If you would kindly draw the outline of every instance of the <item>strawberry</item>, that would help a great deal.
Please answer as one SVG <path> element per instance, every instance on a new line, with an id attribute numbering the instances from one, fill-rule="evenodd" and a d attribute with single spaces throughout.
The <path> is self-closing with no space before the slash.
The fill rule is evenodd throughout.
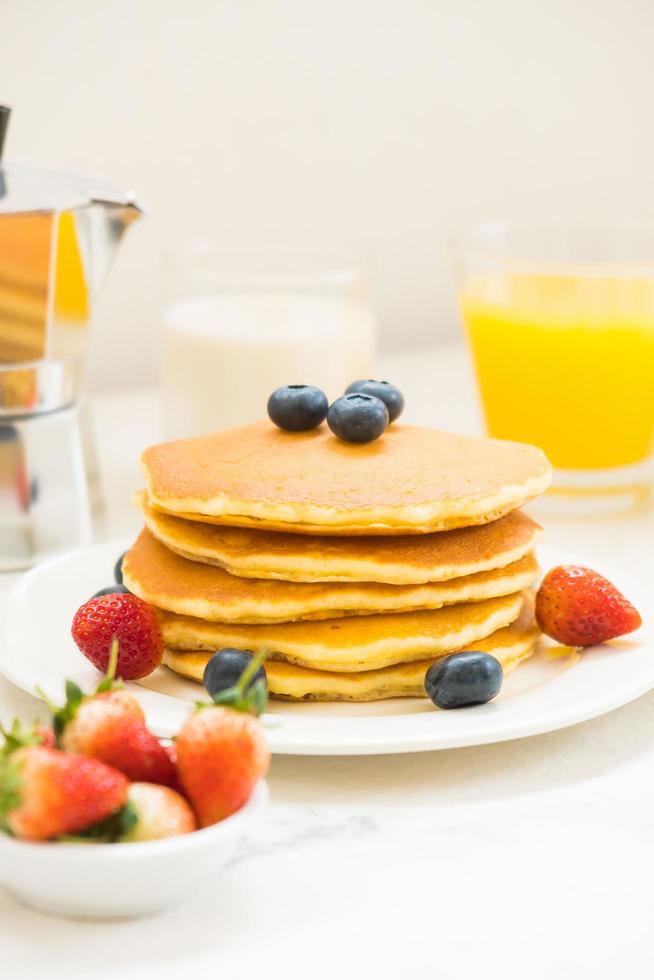
<path id="1" fill-rule="evenodd" d="M 562 644 L 579 647 L 594 645 L 630 633 L 641 626 L 641 615 L 616 587 L 605 578 L 593 570 L 579 566 L 568 565 L 555 567 L 547 573 L 538 591 L 536 599 L 536 617 L 542 631 Z"/>
<path id="2" fill-rule="evenodd" d="M 114 640 L 107 674 L 93 695 L 85 696 L 76 684 L 69 681 L 66 686 L 67 700 L 63 707 L 54 711 L 54 727 L 60 747 L 64 750 L 99 759 L 122 772 L 132 781 L 170 784 L 176 779 L 175 766 L 166 749 L 146 726 L 143 712 L 137 700 L 125 690 L 116 687 L 113 680 L 118 654 L 118 645 Z"/>
<path id="3" fill-rule="evenodd" d="M 112 641 L 115 637 L 120 645 L 116 675 L 125 679 L 137 679 L 147 676 L 160 665 L 163 653 L 163 641 L 155 610 L 133 594 L 107 594 L 90 599 L 79 608 L 74 617 L 72 627 L 73 639 L 83 654 L 103 673 L 108 667 Z"/>
<path id="4" fill-rule="evenodd" d="M 252 715 L 217 705 L 199 707 L 187 720 L 176 739 L 177 769 L 183 789 L 194 810 L 200 826 L 205 827 L 229 816 L 241 808 L 250 796 L 257 781 L 265 775 L 269 766 L 270 754 L 257 721 Z"/>
<path id="5" fill-rule="evenodd" d="M 135 842 L 156 840 L 190 832 L 196 829 L 196 821 L 188 802 L 178 793 L 168 787 L 156 785 L 145 782 L 135 782 L 130 785 L 127 805 L 132 814 L 132 826 L 123 833 L 120 840 L 127 842 Z"/>
<path id="6" fill-rule="evenodd" d="M 215 695 L 213 705 L 199 704 L 185 723 L 175 740 L 178 776 L 185 795 L 191 803 L 200 826 L 204 827 L 215 823 L 233 814 L 247 802 L 257 782 L 267 773 L 270 761 L 270 754 L 255 716 L 265 709 L 266 691 L 261 682 L 251 683 L 266 656 L 263 652 L 251 659 L 234 687 L 222 690 Z"/>
<path id="7" fill-rule="evenodd" d="M 133 698 L 126 691 L 103 692 L 83 699 L 74 718 L 65 725 L 60 740 L 64 751 L 77 753 L 103 761 L 121 771 L 132 781 L 144 781 L 165 784 L 171 783 L 175 776 L 175 769 L 165 748 L 149 730 L 141 719 L 132 715 Z"/>
<path id="8" fill-rule="evenodd" d="M 20 838 L 35 841 L 45 840 L 62 835 L 76 834 L 105 819 L 121 809 L 127 800 L 128 781 L 123 774 L 99 761 L 38 745 L 29 745 L 18 749 L 0 762 L 0 827 Z"/>

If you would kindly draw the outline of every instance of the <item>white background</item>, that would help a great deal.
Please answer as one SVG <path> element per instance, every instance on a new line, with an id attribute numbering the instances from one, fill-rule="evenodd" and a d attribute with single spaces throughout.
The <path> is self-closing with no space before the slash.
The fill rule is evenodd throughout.
<path id="1" fill-rule="evenodd" d="M 92 355 L 91 380 L 95 388 L 155 381 L 157 370 L 162 250 L 180 240 L 209 232 L 227 249 L 311 249 L 371 254 L 376 266 L 377 301 L 385 346 L 428 343 L 457 333 L 447 245 L 449 231 L 487 217 L 611 220 L 654 217 L 651 176 L 654 171 L 654 139 L 652 127 L 654 4 L 644 0 L 256 0 L 0 0 L 0 100 L 15 107 L 7 155 L 53 166 L 91 172 L 138 190 L 151 216 L 131 231 L 102 301 Z"/>

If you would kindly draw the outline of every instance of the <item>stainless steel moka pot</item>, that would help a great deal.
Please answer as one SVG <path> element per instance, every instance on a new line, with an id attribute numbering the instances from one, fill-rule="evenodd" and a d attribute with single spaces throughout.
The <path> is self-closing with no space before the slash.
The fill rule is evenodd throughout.
<path id="1" fill-rule="evenodd" d="M 87 459 L 82 432 L 79 397 L 93 305 L 107 274 L 124 232 L 142 212 L 131 194 L 114 191 L 84 178 L 42 171 L 23 166 L 4 165 L 2 155 L 10 110 L 0 105 L 0 570 L 25 568 L 46 557 L 89 543 L 91 536 L 91 507 Z"/>

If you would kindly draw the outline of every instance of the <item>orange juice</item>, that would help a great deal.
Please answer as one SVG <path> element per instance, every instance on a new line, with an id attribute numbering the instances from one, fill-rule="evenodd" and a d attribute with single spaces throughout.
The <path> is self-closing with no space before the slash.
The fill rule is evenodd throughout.
<path id="1" fill-rule="evenodd" d="M 577 268 L 574 273 L 494 272 L 473 276 L 462 286 L 461 309 L 474 361 L 489 435 L 533 443 L 543 448 L 555 467 L 566 469 L 604 469 L 640 463 L 648 458 L 654 447 L 654 279 L 643 275 L 599 274 Z"/>

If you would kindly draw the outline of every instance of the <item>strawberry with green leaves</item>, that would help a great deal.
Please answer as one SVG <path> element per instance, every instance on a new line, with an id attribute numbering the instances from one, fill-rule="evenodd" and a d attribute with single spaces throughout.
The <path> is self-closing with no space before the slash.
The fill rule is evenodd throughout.
<path id="1" fill-rule="evenodd" d="M 61 749 L 101 760 L 123 772 L 131 781 L 157 783 L 167 785 L 174 783 L 176 778 L 175 767 L 169 752 L 146 726 L 143 712 L 137 700 L 113 680 L 118 654 L 118 645 L 114 640 L 107 674 L 92 695 L 85 696 L 78 686 L 69 680 L 66 686 L 67 701 L 61 709 L 54 708 L 54 730 Z"/>
<path id="2" fill-rule="evenodd" d="M 265 707 L 265 688 L 260 682 L 250 685 L 265 656 L 261 655 L 251 660 L 235 687 L 219 692 L 211 705 L 200 704 L 187 720 L 175 741 L 178 774 L 185 794 L 191 803 L 200 826 L 205 827 L 224 819 L 239 810 L 248 800 L 257 782 L 266 775 L 270 760 L 270 753 L 256 717 Z"/>
<path id="3" fill-rule="evenodd" d="M 33 841 L 42 841 L 65 835 L 77 834 L 119 812 L 126 803 L 129 784 L 127 778 L 115 769 L 97 760 L 36 744 L 27 744 L 7 752 L 0 759 L 0 829 L 22 839 Z"/>

